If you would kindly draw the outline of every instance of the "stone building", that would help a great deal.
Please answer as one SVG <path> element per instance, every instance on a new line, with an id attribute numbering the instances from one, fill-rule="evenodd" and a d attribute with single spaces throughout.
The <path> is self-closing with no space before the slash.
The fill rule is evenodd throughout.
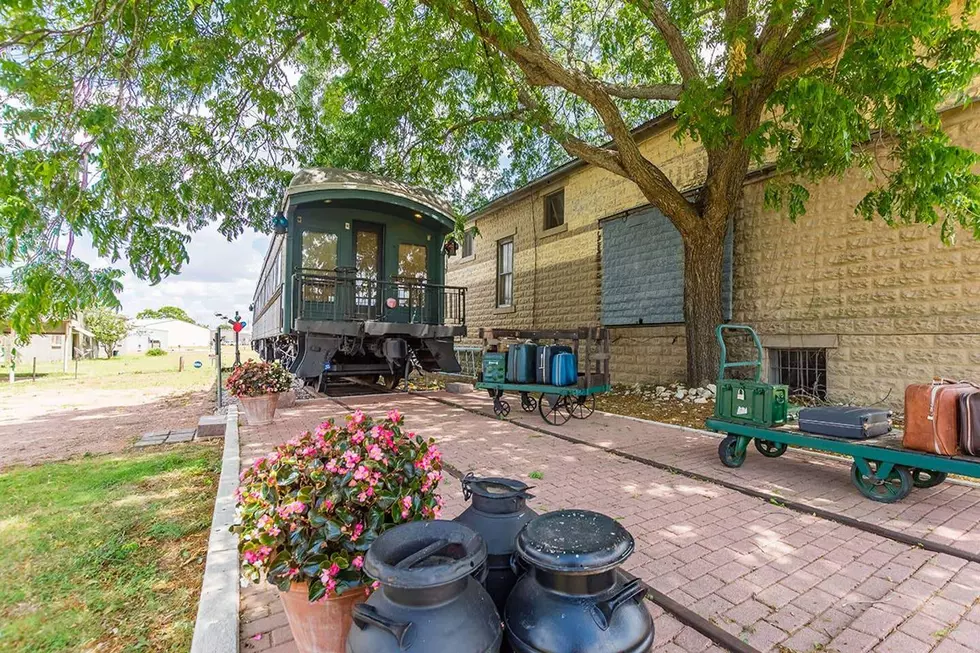
<path id="1" fill-rule="evenodd" d="M 760 168 L 746 180 L 742 204 L 732 226 L 726 258 L 726 318 L 756 327 L 765 349 L 764 377 L 839 400 L 900 404 L 906 384 L 941 377 L 980 380 L 980 243 L 961 232 L 953 246 L 942 245 L 938 227 L 889 227 L 880 221 L 866 222 L 853 213 L 857 203 L 870 188 L 861 170 L 811 186 L 807 214 L 795 223 L 763 207 L 763 194 L 770 172 Z M 634 183 L 577 160 L 493 201 L 468 216 L 479 230 L 449 262 L 447 284 L 467 286 L 467 320 L 472 337 L 479 327 L 550 328 L 603 325 L 611 328 L 613 381 L 665 383 L 684 379 L 686 368 L 682 303 L 682 252 L 678 231 L 646 202 Z M 705 176 L 705 158 L 697 143 L 673 140 L 673 120 L 663 116 L 638 128 L 642 152 L 662 169 L 679 189 L 696 193 Z M 960 102 L 942 110 L 943 124 L 955 144 L 980 152 L 980 105 Z"/>

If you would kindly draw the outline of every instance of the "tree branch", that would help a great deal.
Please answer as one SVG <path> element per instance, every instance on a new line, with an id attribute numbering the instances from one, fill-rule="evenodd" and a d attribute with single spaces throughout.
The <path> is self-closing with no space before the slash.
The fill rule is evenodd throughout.
<path id="1" fill-rule="evenodd" d="M 580 158 L 588 162 L 621 176 L 627 176 L 617 151 L 610 149 L 593 145 L 571 134 L 557 125 L 554 121 L 551 110 L 535 99 L 528 89 L 519 86 L 518 91 L 518 97 L 521 103 L 536 115 L 533 123 L 541 127 L 544 132 L 556 140 L 571 156 Z"/>
<path id="2" fill-rule="evenodd" d="M 518 23 L 526 37 L 531 48 L 538 51 L 544 51 L 543 42 L 538 29 L 522 0 L 508 0 L 511 8 L 516 18 Z"/>
<path id="3" fill-rule="evenodd" d="M 659 168 L 643 156 L 634 136 L 603 82 L 583 71 L 562 66 L 542 46 L 537 48 L 530 44 L 541 40 L 535 25 L 521 25 L 528 44 L 514 40 L 492 14 L 475 1 L 459 4 L 450 0 L 421 0 L 427 6 L 444 12 L 454 21 L 476 34 L 485 42 L 513 62 L 522 71 L 529 85 L 559 87 L 589 103 L 611 137 L 616 149 L 598 148 L 570 134 L 555 123 L 550 114 L 537 121 L 544 131 L 554 138 L 571 154 L 629 179 L 638 185 L 647 199 L 672 220 L 680 230 L 692 228 L 698 217 L 693 207 Z M 520 0 L 508 0 L 517 9 L 519 22 L 530 22 L 530 16 Z M 525 88 L 519 99 L 528 107 L 541 106 Z"/>
<path id="4" fill-rule="evenodd" d="M 626 99 L 640 99 L 674 101 L 678 101 L 683 90 L 683 86 L 679 84 L 657 84 L 638 86 L 631 86 L 612 83 L 603 83 L 603 88 L 610 96 Z"/>
<path id="5" fill-rule="evenodd" d="M 678 26 L 670 16 L 668 11 L 662 0 L 628 0 L 649 18 L 663 37 L 682 77 L 685 82 L 699 78 L 698 68 Z"/>

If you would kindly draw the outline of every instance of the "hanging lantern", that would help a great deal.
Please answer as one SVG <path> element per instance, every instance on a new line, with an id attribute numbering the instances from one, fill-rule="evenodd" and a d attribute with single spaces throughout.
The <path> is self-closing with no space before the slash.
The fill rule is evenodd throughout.
<path id="1" fill-rule="evenodd" d="M 273 223 L 274 233 L 279 234 L 286 234 L 288 227 L 288 221 L 281 211 L 273 218 Z"/>
<path id="2" fill-rule="evenodd" d="M 445 253 L 449 256 L 454 256 L 457 254 L 459 246 L 455 238 L 449 237 L 446 241 L 444 245 L 444 249 Z"/>

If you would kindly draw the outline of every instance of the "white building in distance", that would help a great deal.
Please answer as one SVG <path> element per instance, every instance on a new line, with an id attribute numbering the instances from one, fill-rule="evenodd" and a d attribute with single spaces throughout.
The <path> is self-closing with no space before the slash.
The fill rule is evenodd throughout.
<path id="1" fill-rule="evenodd" d="M 149 318 L 132 320 L 130 332 L 120 344 L 118 352 L 122 355 L 141 354 L 154 347 L 173 351 L 210 348 L 212 341 L 212 333 L 209 328 L 180 320 L 169 318 L 160 319 Z"/>

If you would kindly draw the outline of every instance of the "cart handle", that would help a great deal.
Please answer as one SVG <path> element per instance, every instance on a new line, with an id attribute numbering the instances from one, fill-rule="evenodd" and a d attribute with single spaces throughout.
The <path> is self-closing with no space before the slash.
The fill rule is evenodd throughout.
<path id="1" fill-rule="evenodd" d="M 730 368 L 741 367 L 755 367 L 755 381 L 760 383 L 762 372 L 763 350 L 759 337 L 753 328 L 747 325 L 729 324 L 720 324 L 716 329 L 716 337 L 718 341 L 720 349 L 720 353 L 719 382 L 725 379 L 726 370 Z M 727 349 L 724 338 L 724 330 L 734 331 L 747 331 L 753 339 L 757 354 L 756 360 L 727 362 Z"/>

